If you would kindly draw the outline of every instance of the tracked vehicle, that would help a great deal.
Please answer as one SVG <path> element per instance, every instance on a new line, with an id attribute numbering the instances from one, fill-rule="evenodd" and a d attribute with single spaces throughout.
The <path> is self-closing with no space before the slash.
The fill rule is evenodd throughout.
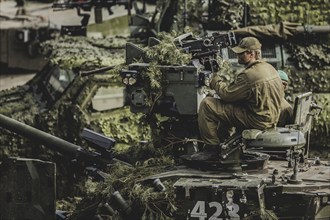
<path id="1" fill-rule="evenodd" d="M 330 185 L 329 178 L 330 174 L 329 161 L 307 158 L 308 149 L 306 145 L 304 130 L 305 126 L 310 126 L 311 117 L 320 109 L 314 106 L 307 108 L 311 101 L 312 94 L 308 93 L 296 98 L 295 112 L 297 112 L 296 119 L 301 126 L 296 124 L 289 127 L 263 131 L 246 130 L 241 134 L 234 136 L 221 145 L 220 161 L 206 161 L 197 163 L 189 158 L 190 154 L 180 157 L 183 161 L 169 171 L 146 176 L 135 183 L 149 185 L 152 181 L 155 192 L 163 193 L 174 190 L 176 211 L 172 213 L 167 210 L 162 210 L 173 219 L 207 219 L 211 218 L 234 219 L 325 219 L 329 218 L 330 198 Z M 116 141 L 97 135 L 87 130 L 83 133 L 84 137 L 95 142 L 104 153 L 89 152 L 78 146 L 47 134 L 1 115 L 0 127 L 4 128 L 39 142 L 64 155 L 66 154 L 77 159 L 78 163 L 101 181 L 106 180 L 102 172 L 106 170 L 103 164 L 110 163 L 114 159 L 110 150 Z M 140 210 L 133 211 L 132 207 L 136 207 L 133 201 L 127 202 L 120 194 L 120 190 L 104 198 L 99 203 L 99 207 L 107 203 L 108 209 L 91 209 L 86 217 L 78 219 L 87 219 L 94 215 L 105 219 L 111 216 L 116 219 L 135 219 Z M 288 151 L 292 159 L 288 161 L 278 160 L 271 160 L 268 154 L 255 152 L 253 148 L 257 146 L 266 150 L 275 148 Z M 10 204 L 4 199 L 3 188 L 1 188 L 1 200 L 5 201 L 9 211 L 18 204 L 15 197 Z M 167 188 L 161 183 L 169 180 L 174 181 L 174 185 Z M 15 212 L 3 211 L 2 216 L 13 216 Z M 40 201 L 37 197 L 32 196 L 35 202 Z M 29 206 L 28 201 L 24 200 L 25 207 Z M 37 167 L 38 161 L 33 162 Z M 49 201 L 47 196 L 44 201 Z M 51 171 L 51 165 L 47 165 Z M 236 166 L 234 170 L 229 168 Z M 302 118 L 301 114 L 307 116 Z M 237 165 L 241 168 L 237 170 Z M 112 214 L 108 212 L 114 210 Z M 51 215 L 48 211 L 47 215 Z"/>
<path id="2" fill-rule="evenodd" d="M 122 70 L 123 81 L 127 88 L 127 94 L 132 112 L 144 112 L 148 114 L 157 113 L 169 118 L 163 122 L 163 129 L 172 137 L 176 135 L 176 141 L 186 138 L 186 144 L 173 144 L 173 150 L 180 148 L 181 165 L 174 170 L 149 176 L 146 180 L 162 180 L 175 179 L 174 187 L 177 210 L 174 215 L 174 219 L 280 219 L 284 218 L 301 219 L 325 219 L 329 217 L 328 211 L 330 207 L 329 199 L 330 193 L 329 162 L 308 159 L 310 135 L 312 119 L 318 115 L 322 108 L 314 103 L 312 91 L 296 96 L 294 103 L 294 124 L 262 131 L 254 129 L 237 133 L 220 145 L 220 159 L 215 161 L 196 161 L 190 156 L 199 151 L 197 122 L 198 106 L 205 83 L 212 73 L 212 65 L 204 63 L 204 69 L 194 69 L 194 65 L 184 67 L 178 66 L 159 66 L 160 70 L 164 77 L 162 81 L 167 82 L 159 96 L 154 99 L 153 92 L 147 85 L 149 81 L 144 76 L 148 63 L 133 63 L 128 66 L 129 70 Z M 222 47 L 215 40 L 194 51 L 200 40 L 185 38 L 187 36 L 180 38 L 182 47 L 190 49 L 194 57 L 205 59 L 197 53 L 206 54 L 207 60 L 212 62 L 211 45 Z M 222 36 L 223 45 L 230 45 L 231 34 Z M 138 56 L 143 58 L 142 51 Z M 148 105 L 151 99 L 153 104 Z"/>
<path id="3" fill-rule="evenodd" d="M 211 218 L 232 219 L 284 219 L 288 218 L 297 219 L 329 219 L 330 197 L 330 184 L 329 180 L 330 170 L 328 161 L 312 160 L 306 157 L 308 150 L 305 145 L 306 127 L 310 126 L 310 120 L 320 109 L 315 106 L 310 106 L 312 94 L 308 93 L 297 97 L 295 107 L 296 117 L 295 124 L 286 128 L 280 128 L 264 131 L 246 130 L 241 134 L 234 136 L 222 145 L 220 161 L 206 161 L 198 164 L 189 158 L 189 154 L 181 157 L 183 163 L 178 164 L 174 170 L 147 176 L 139 180 L 135 184 L 147 184 L 154 183 L 155 191 L 163 192 L 174 190 L 176 211 L 168 214 L 165 209 L 165 215 L 171 215 L 173 219 L 207 219 Z M 0 126 L 49 146 L 54 150 L 63 153 L 67 152 L 88 166 L 95 166 L 104 160 L 96 154 L 85 152 L 82 148 L 46 134 L 2 116 Z M 87 219 L 93 216 L 99 216 L 103 219 L 111 216 L 116 219 L 134 219 L 138 217 L 135 212 L 140 213 L 138 210 L 132 211 L 133 202 L 129 203 L 120 194 L 120 190 L 115 192 L 110 196 L 102 199 L 98 206 L 107 205 L 108 209 L 94 209 L 84 218 L 78 219 Z M 277 160 L 271 160 L 269 155 L 252 151 L 256 146 L 265 150 L 276 148 L 289 152 L 291 156 L 289 161 Z M 172 188 L 165 188 L 162 183 L 170 179 L 175 182 Z M 103 143 L 109 142 L 101 138 L 96 142 Z M 237 165 L 242 169 L 227 169 Z M 96 170 L 102 171 L 102 166 L 97 166 Z M 83 135 L 88 138 L 92 133 Z M 115 210 L 111 215 L 108 210 Z M 106 156 L 109 161 L 114 158 Z"/>
<path id="4" fill-rule="evenodd" d="M 157 170 L 151 175 L 146 175 L 146 167 L 139 167 L 145 175 L 134 171 L 127 173 L 123 173 L 124 177 L 120 178 L 113 187 L 105 181 L 104 195 L 94 195 L 93 199 L 83 201 L 80 207 L 88 207 L 74 211 L 77 215 L 73 215 L 67 219 L 152 219 L 160 217 L 171 219 L 246 219 L 325 219 L 329 218 L 329 162 L 308 157 L 308 150 L 310 122 L 315 110 L 315 117 L 319 108 L 311 105 L 312 98 L 310 93 L 300 93 L 295 104 L 296 120 L 294 124 L 286 128 L 277 128 L 273 130 L 263 131 L 248 130 L 234 136 L 222 145 L 223 150 L 219 161 L 207 161 L 200 163 L 191 160 L 189 155 L 199 150 L 198 133 L 195 120 L 198 108 L 198 102 L 203 97 L 200 92 L 211 71 L 200 72 L 192 66 L 161 65 L 161 70 L 167 83 L 160 98 L 154 99 L 153 111 L 149 111 L 150 104 L 147 100 L 151 94 L 146 81 L 141 72 L 145 71 L 149 65 L 146 59 L 143 63 L 133 63 L 134 57 L 130 55 L 131 62 L 125 70 L 121 72 L 122 79 L 126 84 L 128 94 L 127 98 L 133 112 L 159 113 L 168 117 L 161 125 L 162 133 L 172 148 L 175 155 L 175 166 L 167 167 L 161 173 Z M 153 192 L 163 198 L 169 198 L 175 194 L 175 209 L 170 208 L 172 203 L 145 199 L 144 192 Z M 133 185 L 129 185 L 129 178 L 135 173 L 140 174 Z M 276 56 L 272 59 L 281 67 L 283 59 Z M 283 154 L 288 160 L 273 160 L 274 155 L 283 158 Z M 136 189 L 141 189 L 140 194 L 134 194 Z M 137 50 L 140 59 L 144 55 Z M 146 200 L 140 203 L 140 196 Z M 119 209 L 115 201 L 120 201 Z M 169 133 L 177 135 L 174 139 Z M 284 55 L 281 51 L 275 55 Z M 159 147 L 165 146 L 163 141 Z M 123 195 L 118 197 L 118 191 Z M 271 158 L 266 153 L 271 153 Z M 108 172 L 116 177 L 113 172 Z M 174 183 L 167 184 L 170 180 Z M 158 44 L 154 40 L 152 44 Z M 228 48 L 222 48 L 225 52 Z M 227 169 L 232 167 L 236 169 Z"/>

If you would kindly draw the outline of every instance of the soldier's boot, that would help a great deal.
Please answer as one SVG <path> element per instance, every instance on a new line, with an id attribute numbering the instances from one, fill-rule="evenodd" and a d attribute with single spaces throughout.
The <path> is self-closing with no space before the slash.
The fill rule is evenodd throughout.
<path id="1" fill-rule="evenodd" d="M 204 148 L 204 150 L 191 155 L 191 160 L 194 161 L 218 161 L 219 159 L 219 146 L 217 145 L 205 145 Z"/>

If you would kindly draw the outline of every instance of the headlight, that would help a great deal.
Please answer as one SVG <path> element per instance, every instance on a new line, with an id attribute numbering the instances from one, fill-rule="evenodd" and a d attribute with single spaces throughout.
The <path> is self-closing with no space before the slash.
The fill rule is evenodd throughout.
<path id="1" fill-rule="evenodd" d="M 135 84 L 136 84 L 137 80 L 137 78 L 138 72 L 134 70 L 122 70 L 121 73 L 123 85 L 124 83 L 127 86 L 131 86 Z"/>

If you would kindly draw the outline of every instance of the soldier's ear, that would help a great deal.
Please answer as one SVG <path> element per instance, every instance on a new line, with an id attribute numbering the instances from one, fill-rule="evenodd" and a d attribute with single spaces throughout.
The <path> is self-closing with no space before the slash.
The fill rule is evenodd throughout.
<path id="1" fill-rule="evenodd" d="M 285 92 L 285 89 L 286 91 L 288 87 L 288 83 L 284 81 L 282 81 L 283 87 Z"/>

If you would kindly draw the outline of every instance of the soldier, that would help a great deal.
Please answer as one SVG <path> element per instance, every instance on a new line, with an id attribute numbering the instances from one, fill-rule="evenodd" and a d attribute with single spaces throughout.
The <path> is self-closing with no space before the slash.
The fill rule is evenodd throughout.
<path id="1" fill-rule="evenodd" d="M 198 119 L 199 128 L 201 137 L 205 144 L 204 151 L 192 155 L 192 160 L 216 160 L 220 152 L 219 145 L 229 133 L 224 134 L 219 138 L 217 134 L 217 127 L 226 128 L 236 127 L 236 131 L 240 132 L 245 129 L 249 129 L 253 128 L 262 130 L 276 126 L 280 113 L 280 108 L 284 95 L 283 87 L 279 76 L 275 68 L 261 59 L 261 43 L 255 37 L 246 37 L 241 40 L 238 46 L 231 48 L 237 56 L 239 64 L 243 64 L 245 68 L 242 72 L 238 74 L 234 82 L 230 84 L 226 84 L 219 75 L 215 74 L 210 83 L 210 88 L 214 90 L 220 98 L 207 97 L 203 99 L 200 105 Z"/>
<path id="2" fill-rule="evenodd" d="M 286 100 L 284 96 L 282 102 L 281 107 L 281 111 L 279 119 L 277 125 L 279 127 L 284 127 L 286 126 L 284 125 L 293 124 L 293 108 Z M 288 76 L 284 71 L 280 70 L 278 70 L 278 73 L 282 81 L 283 89 L 284 91 L 287 90 L 288 86 L 288 80 L 289 82 Z"/>

